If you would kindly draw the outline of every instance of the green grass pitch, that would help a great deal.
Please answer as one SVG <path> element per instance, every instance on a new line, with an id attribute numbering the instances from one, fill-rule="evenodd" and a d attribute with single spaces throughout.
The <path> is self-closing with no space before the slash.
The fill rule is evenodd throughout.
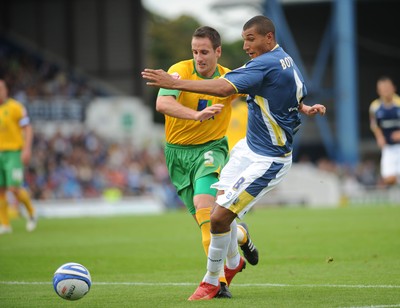
<path id="1" fill-rule="evenodd" d="M 260 252 L 260 263 L 256 266 L 247 265 L 246 269 L 235 277 L 230 288 L 234 298 L 195 302 L 186 301 L 205 274 L 206 259 L 200 241 L 200 233 L 191 216 L 182 211 L 153 216 L 139 216 L 67 219 L 40 219 L 36 232 L 26 233 L 24 219 L 13 220 L 14 234 L 0 236 L 0 307 L 218 307 L 400 307 L 400 206 L 350 206 L 345 208 L 327 209 L 283 208 L 256 208 L 245 217 L 253 239 Z M 51 281 L 54 271 L 61 265 L 68 262 L 78 262 L 87 267 L 91 273 L 93 282 L 90 292 L 81 300 L 70 302 L 62 299 L 55 294 Z"/>

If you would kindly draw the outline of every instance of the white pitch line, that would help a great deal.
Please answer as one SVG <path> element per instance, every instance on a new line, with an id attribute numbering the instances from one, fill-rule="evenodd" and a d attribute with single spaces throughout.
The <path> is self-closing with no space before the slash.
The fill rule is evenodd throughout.
<path id="1" fill-rule="evenodd" d="M 344 307 L 340 307 L 343 308 L 387 308 L 396 307 L 400 307 L 400 304 L 394 304 L 392 305 L 378 305 L 364 306 L 360 306 Z"/>
<path id="2" fill-rule="evenodd" d="M 240 287 L 263 287 L 272 288 L 276 287 L 289 288 L 344 288 L 367 289 L 400 289 L 400 285 L 357 285 L 335 284 L 288 284 L 256 283 L 251 284 L 234 284 L 235 286 Z M 199 285 L 196 283 L 184 282 L 180 283 L 166 282 L 167 283 L 147 282 L 96 282 L 96 281 L 91 284 L 96 285 L 116 285 L 139 286 L 194 286 Z M 51 282 L 39 282 L 17 281 L 0 281 L 0 285 L 44 285 L 51 284 Z"/>

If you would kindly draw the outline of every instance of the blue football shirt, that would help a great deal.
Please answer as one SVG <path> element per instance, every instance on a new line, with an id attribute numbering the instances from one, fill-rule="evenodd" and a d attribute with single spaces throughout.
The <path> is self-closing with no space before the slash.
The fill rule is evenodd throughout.
<path id="1" fill-rule="evenodd" d="M 400 130 L 400 104 L 394 104 L 386 106 L 382 102 L 375 111 L 375 116 L 377 124 L 381 129 L 387 144 L 397 144 L 400 143 L 395 141 L 390 137 L 394 131 Z"/>
<path id="2" fill-rule="evenodd" d="M 300 102 L 306 97 L 307 92 L 303 77 L 291 57 L 278 45 L 274 49 L 249 61 L 242 67 L 227 73 L 223 78 L 227 79 L 236 89 L 238 93 L 243 93 L 248 94 L 247 100 L 248 106 L 248 123 L 246 139 L 249 146 L 255 153 L 266 156 L 283 156 L 290 155 L 293 147 L 293 136 L 298 129 L 301 123 L 300 116 L 298 109 Z"/>

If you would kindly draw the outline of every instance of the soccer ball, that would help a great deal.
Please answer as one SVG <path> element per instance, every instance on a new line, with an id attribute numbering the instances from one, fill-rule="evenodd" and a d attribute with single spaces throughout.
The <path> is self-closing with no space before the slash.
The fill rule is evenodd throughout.
<path id="1" fill-rule="evenodd" d="M 91 276 L 88 270 L 82 265 L 78 263 L 71 262 L 64 264 L 57 269 L 54 274 L 53 281 L 53 286 L 56 293 L 62 298 L 68 300 L 76 300 L 80 299 L 88 293 L 90 289 L 91 285 Z"/>

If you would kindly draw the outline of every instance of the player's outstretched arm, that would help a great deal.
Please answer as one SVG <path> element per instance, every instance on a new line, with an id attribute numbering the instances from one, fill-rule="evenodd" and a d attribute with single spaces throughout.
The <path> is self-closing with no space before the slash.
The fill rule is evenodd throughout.
<path id="1" fill-rule="evenodd" d="M 207 94 L 221 97 L 225 97 L 234 94 L 236 94 L 236 90 L 233 85 L 223 78 L 206 80 L 187 80 L 179 79 L 175 78 L 166 72 L 160 69 L 156 70 L 150 69 L 145 69 L 142 73 L 142 77 L 147 80 L 148 80 L 147 85 L 152 86 L 163 88 L 170 89 Z"/>

